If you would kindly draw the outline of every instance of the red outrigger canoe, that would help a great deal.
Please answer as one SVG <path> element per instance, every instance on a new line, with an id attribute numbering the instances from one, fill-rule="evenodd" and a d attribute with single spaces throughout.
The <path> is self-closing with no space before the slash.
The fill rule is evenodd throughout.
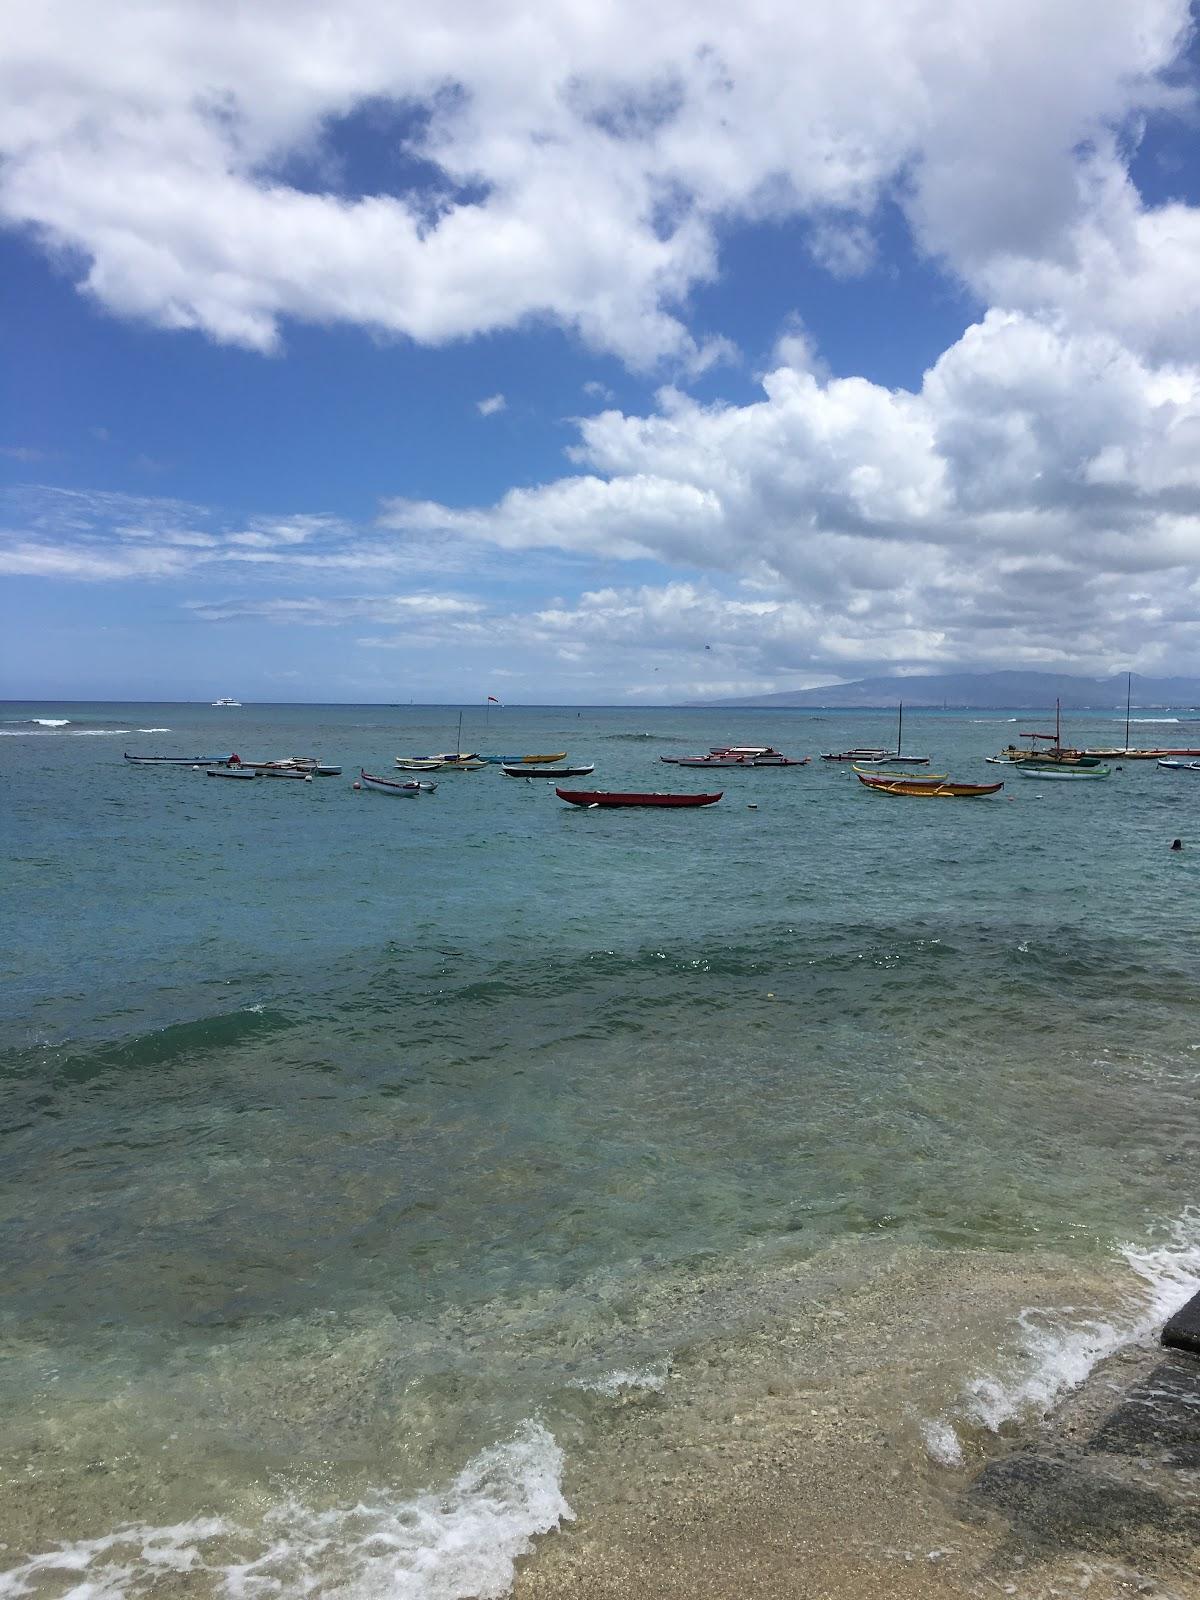
<path id="1" fill-rule="evenodd" d="M 679 794 L 636 792 L 574 791 L 556 787 L 555 793 L 566 802 L 578 806 L 589 807 L 594 805 L 604 807 L 694 807 L 714 804 L 722 798 L 723 791 L 710 794 Z"/>

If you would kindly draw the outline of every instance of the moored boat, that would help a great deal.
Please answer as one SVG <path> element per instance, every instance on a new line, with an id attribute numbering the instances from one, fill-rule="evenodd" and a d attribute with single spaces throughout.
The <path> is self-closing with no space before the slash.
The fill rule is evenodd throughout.
<path id="1" fill-rule="evenodd" d="M 1099 762 L 1093 764 L 1081 765 L 1067 763 L 1015 762 L 1012 768 L 1023 778 L 1059 781 L 1074 781 L 1109 777 L 1111 768 Z"/>
<path id="2" fill-rule="evenodd" d="M 892 773 L 870 772 L 856 765 L 852 769 L 862 782 L 868 786 L 896 782 L 906 782 L 933 785 L 949 781 L 949 775 L 945 773 L 938 774 L 928 773 L 912 773 L 900 772 Z"/>
<path id="3" fill-rule="evenodd" d="M 729 746 L 725 747 L 714 747 L 704 756 L 660 757 L 661 762 L 689 768 L 724 767 L 787 767 L 807 764 L 810 758 L 789 758 L 771 746 Z"/>
<path id="4" fill-rule="evenodd" d="M 1157 760 L 1157 766 L 1166 770 L 1186 770 L 1194 772 L 1200 772 L 1200 760 L 1187 760 L 1172 758 L 1165 758 Z"/>
<path id="5" fill-rule="evenodd" d="M 193 757 L 175 756 L 141 755 L 124 752 L 123 757 L 125 761 L 131 764 L 155 766 L 182 766 L 215 765 L 227 763 L 231 758 L 222 756 L 212 757 L 197 756 Z"/>
<path id="6" fill-rule="evenodd" d="M 428 781 L 414 780 L 401 781 L 367 773 L 364 769 L 360 768 L 360 782 L 364 787 L 399 796 L 415 797 L 423 792 L 432 792 L 436 790 L 437 785 Z"/>
<path id="7" fill-rule="evenodd" d="M 566 802 L 580 807 L 696 807 L 714 804 L 722 798 L 722 792 L 707 794 L 670 794 L 650 792 L 573 791 L 556 787 L 555 793 Z"/>
<path id="8" fill-rule="evenodd" d="M 256 780 L 259 775 L 257 771 L 237 766 L 224 766 L 208 769 L 205 775 L 211 778 L 225 778 L 243 780 Z"/>
<path id="9" fill-rule="evenodd" d="M 990 784 L 976 784 L 942 780 L 935 783 L 922 780 L 878 778 L 869 774 L 859 774 L 859 781 L 873 792 L 914 797 L 959 798 L 980 797 L 996 793 L 1004 787 L 1003 780 Z"/>
<path id="10" fill-rule="evenodd" d="M 919 765 L 924 767 L 930 763 L 932 757 L 903 752 L 903 702 L 898 705 L 898 723 L 895 750 L 873 749 L 824 754 L 821 759 L 829 761 L 851 761 L 858 765 L 875 767 Z"/>
<path id="11" fill-rule="evenodd" d="M 438 770 L 441 765 L 440 759 L 425 757 L 406 757 L 396 756 L 395 765 L 402 770 L 413 771 L 431 771 Z"/>
<path id="12" fill-rule="evenodd" d="M 574 777 L 590 775 L 594 770 L 594 763 L 584 765 L 572 766 L 543 767 L 520 765 L 505 765 L 502 769 L 505 776 L 516 778 L 542 778 L 549 779 Z"/>

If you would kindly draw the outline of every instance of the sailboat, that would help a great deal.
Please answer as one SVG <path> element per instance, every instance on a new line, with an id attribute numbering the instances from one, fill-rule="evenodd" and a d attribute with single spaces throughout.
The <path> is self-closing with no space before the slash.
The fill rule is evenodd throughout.
<path id="1" fill-rule="evenodd" d="M 455 753 L 446 752 L 425 757 L 396 758 L 396 765 L 407 770 L 475 771 L 487 765 L 486 761 L 476 753 L 465 754 L 461 752 L 463 714 L 460 710 Z"/>
<path id="2" fill-rule="evenodd" d="M 1084 753 L 1087 757 L 1104 758 L 1116 758 L 1132 760 L 1146 760 L 1185 756 L 1200 756 L 1200 749 L 1182 748 L 1131 748 L 1129 743 L 1130 733 L 1131 689 L 1131 673 L 1127 673 L 1127 695 L 1124 748 L 1089 748 Z"/>
<path id="3" fill-rule="evenodd" d="M 1055 767 L 1090 768 L 1100 765 L 1100 757 L 1094 753 L 1063 746 L 1061 740 L 1061 701 L 1056 698 L 1056 720 L 1054 733 L 1022 732 L 1019 736 L 1031 740 L 1031 746 L 1024 748 L 1009 744 L 996 756 L 984 758 L 991 764 L 1011 764 L 1040 769 Z M 1043 741 L 1046 747 L 1039 750 L 1037 741 Z"/>
<path id="4" fill-rule="evenodd" d="M 856 756 L 856 764 L 865 767 L 881 767 L 897 765 L 928 765 L 931 759 L 929 755 L 924 756 L 904 753 L 902 748 L 903 702 L 898 706 L 898 722 L 895 752 L 877 752 Z M 827 757 L 823 759 L 845 759 L 834 757 Z"/>

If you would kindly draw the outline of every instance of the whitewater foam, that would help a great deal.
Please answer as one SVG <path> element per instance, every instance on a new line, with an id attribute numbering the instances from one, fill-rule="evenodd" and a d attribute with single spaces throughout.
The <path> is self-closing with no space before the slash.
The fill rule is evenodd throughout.
<path id="1" fill-rule="evenodd" d="M 571 1386 L 609 1398 L 614 1399 L 626 1394 L 641 1391 L 660 1393 L 664 1391 L 669 1371 L 669 1362 L 665 1359 L 640 1369 L 630 1370 L 616 1369 L 598 1378 L 573 1380 Z"/>
<path id="2" fill-rule="evenodd" d="M 526 1421 L 509 1440 L 482 1450 L 446 1488 L 403 1500 L 378 1490 L 355 1504 L 318 1511 L 290 1499 L 267 1510 L 256 1529 L 243 1528 L 221 1517 L 200 1517 L 171 1526 L 127 1525 L 99 1538 L 63 1544 L 0 1574 L 0 1600 L 13 1600 L 33 1593 L 40 1578 L 77 1579 L 67 1593 L 83 1600 L 129 1600 L 151 1594 L 166 1572 L 206 1573 L 212 1593 L 239 1600 L 284 1594 L 336 1593 L 351 1600 L 499 1600 L 512 1585 L 515 1561 L 532 1548 L 532 1540 L 575 1516 L 561 1492 L 562 1450 L 539 1422 Z"/>
<path id="3" fill-rule="evenodd" d="M 1132 1298 L 1115 1314 L 1095 1314 L 1082 1307 L 1026 1308 L 1019 1317 L 1015 1352 L 1004 1373 L 980 1375 L 967 1386 L 969 1409 L 975 1419 L 994 1431 L 1007 1421 L 1050 1410 L 1059 1398 L 1084 1382 L 1096 1365 L 1123 1347 L 1146 1337 L 1200 1288 L 1200 1208 L 1189 1207 L 1167 1227 L 1165 1240 L 1155 1245 L 1124 1244 L 1118 1251 L 1149 1291 L 1135 1303 Z"/>

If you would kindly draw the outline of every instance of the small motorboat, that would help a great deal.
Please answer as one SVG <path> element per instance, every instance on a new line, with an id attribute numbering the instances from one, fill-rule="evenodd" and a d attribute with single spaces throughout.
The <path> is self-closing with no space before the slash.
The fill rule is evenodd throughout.
<path id="1" fill-rule="evenodd" d="M 215 708 L 241 708 L 242 702 L 230 697 L 222 697 L 211 702 L 211 706 Z"/>
<path id="2" fill-rule="evenodd" d="M 978 797 L 993 794 L 1005 787 L 1002 781 L 991 784 L 974 784 L 943 780 L 932 782 L 921 779 L 914 780 L 878 777 L 868 774 L 859 774 L 859 782 L 873 792 L 914 797 L 960 798 Z"/>
<path id="3" fill-rule="evenodd" d="M 259 775 L 265 778 L 312 782 L 313 778 L 312 772 L 306 769 L 282 765 L 273 765 L 269 764 L 257 769 Z"/>
<path id="4" fill-rule="evenodd" d="M 225 764 L 229 758 L 223 757 L 196 757 L 141 755 L 124 752 L 124 760 L 130 764 L 160 766 L 184 766 L 188 767 Z"/>
<path id="5" fill-rule="evenodd" d="M 594 771 L 594 763 L 585 765 L 571 766 L 542 767 L 519 764 L 515 765 L 504 765 L 502 769 L 505 776 L 516 778 L 540 778 L 549 779 L 575 777 L 589 775 Z"/>
<path id="6" fill-rule="evenodd" d="M 1157 760 L 1157 767 L 1168 770 L 1187 770 L 1200 773 L 1200 761 L 1194 760 L 1185 760 L 1174 758 L 1163 758 Z"/>
<path id="7" fill-rule="evenodd" d="M 557 796 L 572 805 L 584 807 L 695 807 L 714 804 L 722 799 L 722 792 L 707 794 L 670 794 L 650 792 L 573 791 L 555 787 Z"/>
<path id="8" fill-rule="evenodd" d="M 442 764 L 440 758 L 416 757 L 405 757 L 397 756 L 394 761 L 397 768 L 408 771 L 434 771 L 439 769 Z"/>
<path id="9" fill-rule="evenodd" d="M 241 780 L 255 780 L 259 775 L 257 771 L 252 768 L 244 768 L 240 766 L 224 766 L 220 767 L 207 769 L 206 775 L 211 778 L 225 778 Z"/>
<path id="10" fill-rule="evenodd" d="M 360 768 L 360 782 L 364 787 L 391 794 L 414 797 L 423 792 L 434 792 L 438 786 L 434 783 L 420 780 L 401 781 L 370 774 Z"/>

